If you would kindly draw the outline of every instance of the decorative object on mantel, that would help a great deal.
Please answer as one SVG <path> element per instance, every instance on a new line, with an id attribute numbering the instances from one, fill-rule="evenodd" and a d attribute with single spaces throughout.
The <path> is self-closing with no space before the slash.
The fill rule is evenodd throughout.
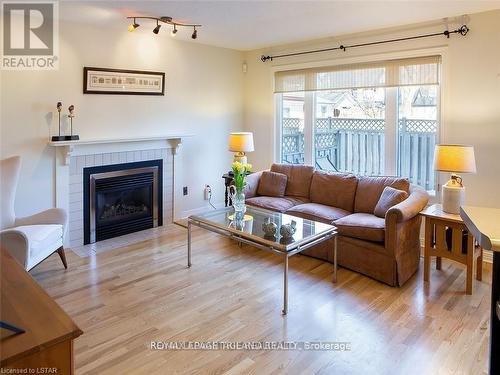
<path id="1" fill-rule="evenodd" d="M 280 229 L 280 233 L 283 239 L 286 241 L 290 240 L 292 238 L 296 231 L 296 221 L 292 220 L 291 223 L 281 225 Z"/>
<path id="2" fill-rule="evenodd" d="M 83 74 L 83 94 L 105 94 L 128 95 L 155 95 L 164 96 L 165 84 L 165 72 L 146 71 L 119 69 L 88 67 L 84 67 Z"/>
<path id="3" fill-rule="evenodd" d="M 52 136 L 51 140 L 54 141 L 60 141 L 65 140 L 65 137 L 61 135 L 61 116 L 62 106 L 62 102 L 57 102 L 56 109 L 57 107 L 58 115 L 58 136 Z"/>
<path id="4" fill-rule="evenodd" d="M 77 135 L 73 135 L 73 119 L 75 116 L 75 107 L 74 105 L 70 105 L 68 108 L 69 113 L 68 116 L 68 117 L 70 121 L 70 136 L 65 136 L 65 138 L 64 140 L 74 141 L 75 140 L 79 140 L 79 136 Z"/>
<path id="5" fill-rule="evenodd" d="M 233 162 L 232 167 L 234 178 L 234 185 L 229 186 L 229 191 L 234 209 L 235 213 L 235 220 L 242 219 L 245 212 L 246 212 L 245 197 L 243 190 L 246 184 L 245 179 L 246 175 L 250 170 L 252 166 L 248 164 L 243 165 L 242 163 L 238 162 Z"/>
<path id="6" fill-rule="evenodd" d="M 193 32 L 190 37 L 193 39 L 197 39 L 197 27 L 201 27 L 201 24 L 190 24 L 178 21 L 173 20 L 173 18 L 169 16 L 154 17 L 150 16 L 130 16 L 126 19 L 133 19 L 133 24 L 128 25 L 128 31 L 131 32 L 135 31 L 140 25 L 137 23 L 137 19 L 141 19 L 152 20 L 156 21 L 156 26 L 153 30 L 153 34 L 158 34 L 161 27 L 160 22 L 173 26 L 171 33 L 171 36 L 176 36 L 177 32 L 177 26 L 186 27 L 193 27 Z"/>
<path id="7" fill-rule="evenodd" d="M 277 224 L 276 224 L 270 220 L 272 219 L 268 217 L 262 225 L 262 229 L 267 237 L 275 237 L 277 232 Z"/>
<path id="8" fill-rule="evenodd" d="M 446 184 L 442 186 L 442 208 L 444 212 L 454 214 L 460 214 L 460 208 L 465 202 L 465 188 L 462 183 L 462 178 L 456 173 L 476 173 L 474 150 L 472 146 L 460 145 L 453 145 L 441 144 L 435 146 L 434 167 L 435 171 L 447 172 L 451 172 L 451 178 Z"/>

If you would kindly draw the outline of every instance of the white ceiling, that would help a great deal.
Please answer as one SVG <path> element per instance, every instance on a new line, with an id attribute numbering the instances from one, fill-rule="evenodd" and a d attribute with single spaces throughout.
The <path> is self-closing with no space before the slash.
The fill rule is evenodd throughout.
<path id="1" fill-rule="evenodd" d="M 435 20 L 494 9 L 500 9 L 500 1 L 463 0 L 457 1 L 448 0 L 392 1 L 285 1 L 260 1 L 256 0 L 242 1 L 229 1 L 101 1 L 61 2 L 61 18 L 74 19 L 75 15 L 83 22 L 103 24 L 123 24 L 124 31 L 128 23 L 125 16 L 132 15 L 171 16 L 175 19 L 187 22 L 199 23 L 203 25 L 199 30 L 197 43 L 201 43 L 240 50 L 248 50 L 382 28 Z M 141 27 L 135 32 L 151 32 L 155 25 L 154 21 L 141 21 Z M 189 40 L 192 30 L 179 30 L 178 38 Z M 169 37 L 166 24 L 158 37 Z"/>

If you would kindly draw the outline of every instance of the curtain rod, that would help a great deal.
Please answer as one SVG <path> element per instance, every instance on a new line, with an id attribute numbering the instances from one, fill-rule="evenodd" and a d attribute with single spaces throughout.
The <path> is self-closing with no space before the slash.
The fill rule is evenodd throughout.
<path id="1" fill-rule="evenodd" d="M 285 54 L 275 55 L 261 55 L 261 62 L 273 61 L 273 59 L 317 53 L 339 50 L 343 50 L 344 52 L 349 48 L 361 47 L 397 42 L 432 37 L 444 35 L 449 39 L 451 34 L 459 34 L 464 36 L 468 33 L 470 29 L 464 24 L 459 28 L 452 31 L 446 30 L 442 32 L 400 38 L 365 43 L 349 45 L 341 45 L 337 47 L 306 51 Z"/>

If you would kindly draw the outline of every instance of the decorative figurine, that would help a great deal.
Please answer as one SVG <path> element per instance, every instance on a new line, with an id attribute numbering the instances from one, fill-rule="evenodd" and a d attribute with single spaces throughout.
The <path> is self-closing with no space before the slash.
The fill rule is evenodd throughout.
<path id="1" fill-rule="evenodd" d="M 277 232 L 277 226 L 274 222 L 273 223 L 269 217 L 268 217 L 262 225 L 262 229 L 264 232 L 266 236 L 271 237 L 275 237 L 275 236 Z"/>
<path id="2" fill-rule="evenodd" d="M 292 220 L 290 224 L 283 224 L 280 229 L 280 233 L 283 239 L 287 240 L 292 238 L 296 231 L 296 221 Z"/>
<path id="3" fill-rule="evenodd" d="M 74 105 L 70 105 L 68 108 L 69 114 L 68 113 L 68 117 L 70 120 L 70 136 L 65 136 L 66 140 L 79 140 L 79 136 L 77 135 L 73 135 L 73 119 L 75 116 L 75 107 Z"/>
<path id="4" fill-rule="evenodd" d="M 56 109 L 57 107 L 58 115 L 58 128 L 59 132 L 58 136 L 52 136 L 52 141 L 60 141 L 65 140 L 65 137 L 61 135 L 61 116 L 62 106 L 62 102 L 57 102 Z"/>

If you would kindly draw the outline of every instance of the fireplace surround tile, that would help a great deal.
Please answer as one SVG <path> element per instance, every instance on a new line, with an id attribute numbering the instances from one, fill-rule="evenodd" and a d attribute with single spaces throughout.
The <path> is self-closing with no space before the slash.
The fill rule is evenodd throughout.
<path id="1" fill-rule="evenodd" d="M 164 224 L 171 223 L 173 219 L 172 211 L 173 205 L 172 198 L 173 194 L 173 157 L 171 149 L 163 148 L 162 149 L 127 151 L 86 155 L 74 156 L 70 157 L 69 172 L 69 246 L 72 248 L 81 247 L 83 243 L 83 168 L 105 165 L 145 161 L 159 159 L 163 159 L 163 190 L 162 194 L 163 200 L 163 208 L 162 212 Z M 116 239 L 104 240 L 107 241 L 112 241 Z"/>

